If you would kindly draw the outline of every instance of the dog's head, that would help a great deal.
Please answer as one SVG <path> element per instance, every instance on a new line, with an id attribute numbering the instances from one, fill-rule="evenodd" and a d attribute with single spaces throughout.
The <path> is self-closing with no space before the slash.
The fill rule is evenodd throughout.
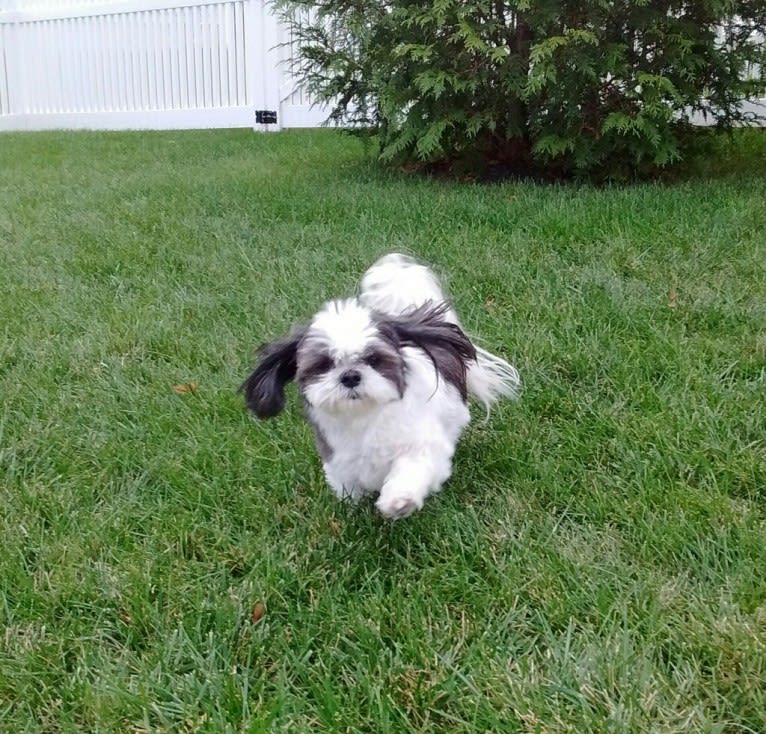
<path id="1" fill-rule="evenodd" d="M 407 367 L 403 348 L 415 346 L 425 351 L 442 378 L 454 385 L 465 400 L 467 364 L 476 357 L 474 347 L 458 326 L 444 319 L 447 304 L 426 304 L 398 317 L 385 316 L 363 306 L 355 299 L 329 302 L 315 315 L 309 325 L 296 328 L 287 338 L 265 344 L 259 352 L 259 364 L 242 385 L 247 405 L 261 419 L 277 415 L 284 407 L 286 383 L 295 380 L 305 400 L 312 409 L 331 413 L 360 412 L 403 398 L 407 383 Z"/>

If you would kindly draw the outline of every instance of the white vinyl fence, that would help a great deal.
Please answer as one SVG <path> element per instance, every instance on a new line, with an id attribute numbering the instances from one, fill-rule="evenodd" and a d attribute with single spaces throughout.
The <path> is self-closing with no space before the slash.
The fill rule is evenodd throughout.
<path id="1" fill-rule="evenodd" d="M 320 126 L 329 112 L 313 106 L 289 74 L 284 43 L 291 40 L 263 0 L 0 0 L 0 130 L 67 128 L 114 129 L 168 129 L 226 127 L 250 127 L 273 130 L 283 127 Z M 256 111 L 259 119 L 273 122 L 256 124 Z"/>

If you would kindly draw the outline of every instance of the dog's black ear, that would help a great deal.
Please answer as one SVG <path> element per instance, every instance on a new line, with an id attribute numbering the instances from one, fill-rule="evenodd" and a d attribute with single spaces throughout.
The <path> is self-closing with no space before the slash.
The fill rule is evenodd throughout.
<path id="1" fill-rule="evenodd" d="M 285 339 L 273 341 L 263 345 L 258 352 L 259 362 L 255 369 L 246 379 L 240 387 L 240 392 L 244 393 L 246 405 L 258 418 L 268 418 L 276 416 L 283 409 L 285 402 L 285 385 L 295 378 L 297 366 L 297 349 L 306 332 L 306 327 L 298 327 Z"/>
<path id="2" fill-rule="evenodd" d="M 425 352 L 431 360 L 438 374 L 457 388 L 464 400 L 467 399 L 467 366 L 476 359 L 476 351 L 472 343 L 459 326 L 446 320 L 445 315 L 449 308 L 447 303 L 434 304 L 429 301 L 421 306 L 396 318 L 386 320 L 386 325 L 393 330 L 402 346 L 415 346 Z"/>

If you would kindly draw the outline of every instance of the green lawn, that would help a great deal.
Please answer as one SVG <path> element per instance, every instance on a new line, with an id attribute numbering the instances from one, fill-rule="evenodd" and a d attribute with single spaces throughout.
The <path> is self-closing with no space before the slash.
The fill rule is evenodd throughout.
<path id="1" fill-rule="evenodd" d="M 214 132 L 2 134 L 0 146 L 0 732 L 25 732 L 722 732 L 766 732 L 766 133 L 740 134 L 673 183 L 607 189 L 509 184 L 485 187 L 380 173 L 358 142 L 327 131 L 264 135 Z M 481 409 L 462 441 L 447 488 L 414 517 L 394 525 L 378 519 L 371 504 L 353 508 L 337 503 L 327 488 L 294 392 L 286 415 L 260 424 L 247 417 L 236 389 L 249 369 L 256 345 L 310 315 L 324 299 L 349 293 L 372 260 L 390 250 L 408 250 L 442 271 L 469 331 L 516 363 L 526 384 L 521 401 L 499 407 L 484 424 Z"/>

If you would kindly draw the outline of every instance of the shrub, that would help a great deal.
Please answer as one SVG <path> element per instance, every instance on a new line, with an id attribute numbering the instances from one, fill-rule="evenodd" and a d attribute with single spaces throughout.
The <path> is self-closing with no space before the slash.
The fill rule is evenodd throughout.
<path id="1" fill-rule="evenodd" d="M 541 170 L 566 175 L 621 177 L 649 173 L 681 159 L 690 119 L 699 114 L 724 127 L 749 121 L 737 103 L 764 90 L 762 74 L 752 74 L 764 57 L 763 33 L 766 22 L 765 0 L 457 0 L 282 0 L 280 6 L 293 32 L 296 69 L 318 101 L 332 104 L 331 122 L 369 131 L 378 143 L 383 162 L 439 164 L 472 168 L 490 165 L 508 166 L 510 171 Z"/>

